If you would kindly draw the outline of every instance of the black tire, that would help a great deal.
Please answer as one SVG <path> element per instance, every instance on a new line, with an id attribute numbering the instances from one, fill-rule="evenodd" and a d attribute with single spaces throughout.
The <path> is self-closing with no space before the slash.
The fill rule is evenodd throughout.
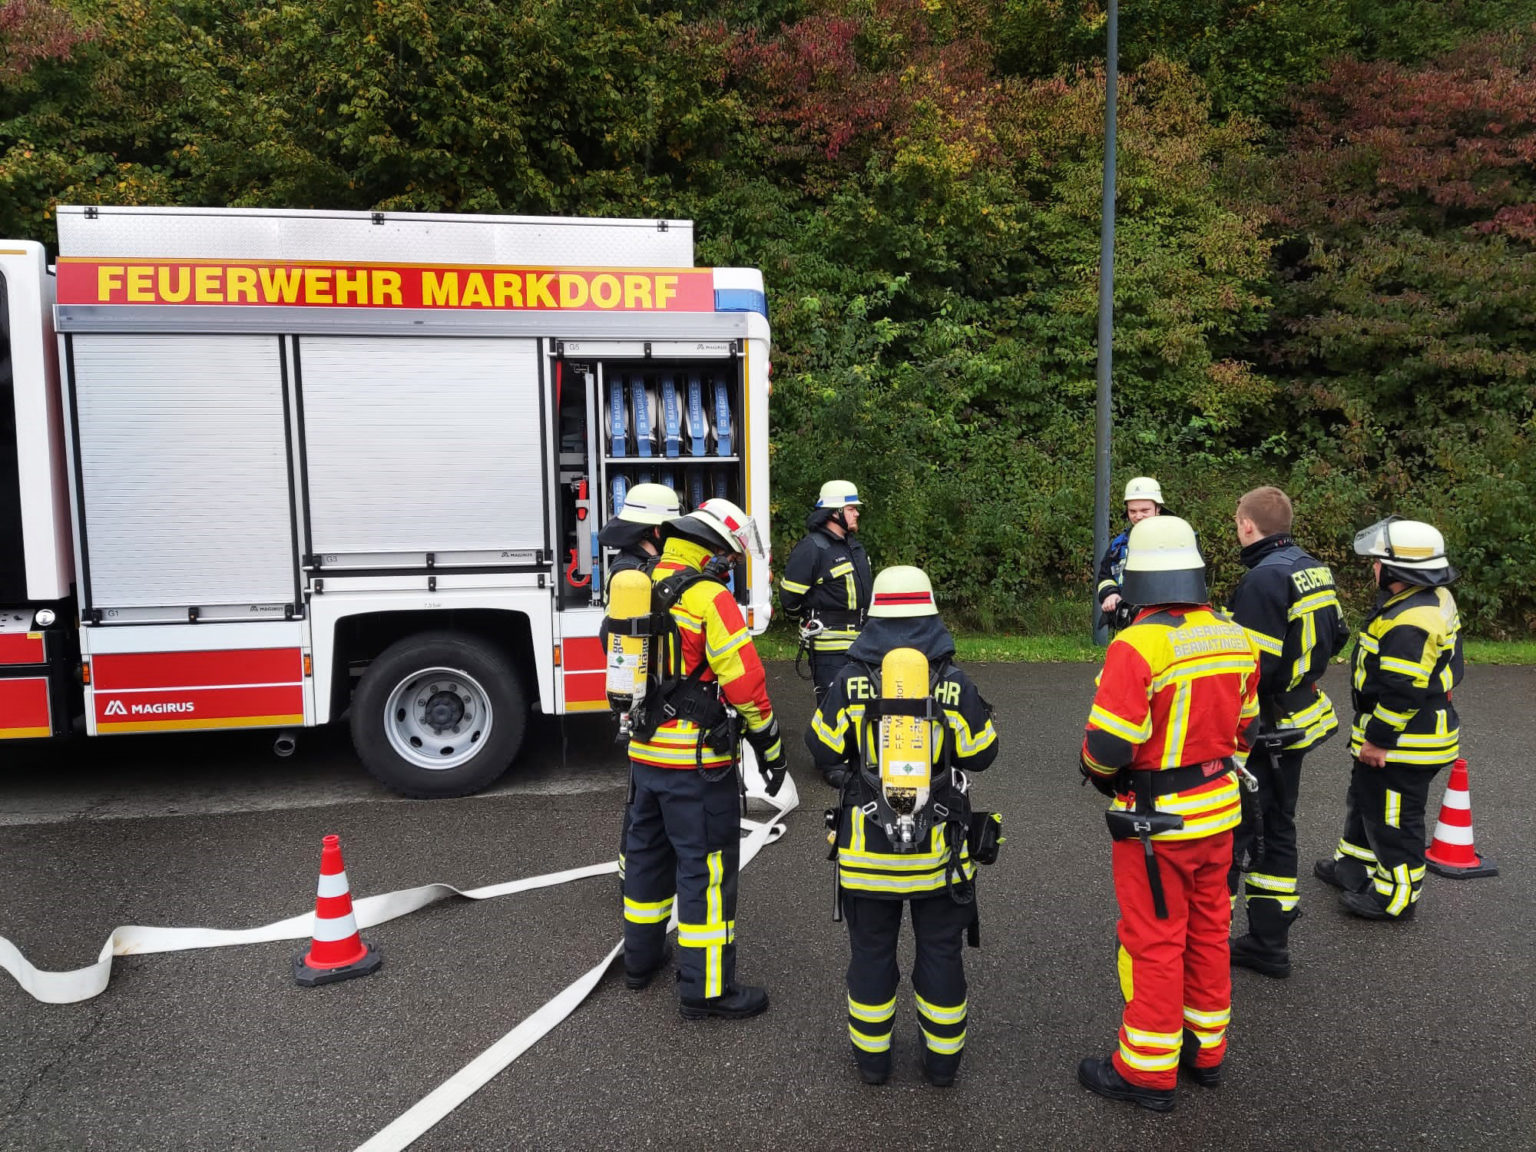
<path id="1" fill-rule="evenodd" d="M 350 725 L 355 750 L 369 772 L 390 789 L 408 797 L 428 799 L 466 796 L 487 788 L 507 771 L 521 748 L 527 730 L 529 709 L 523 678 L 507 654 L 493 644 L 466 635 L 443 631 L 418 634 L 394 643 L 368 666 L 352 698 Z M 417 753 L 418 762 L 407 757 L 393 744 L 391 730 L 408 743 L 407 708 L 389 709 L 398 688 L 408 696 L 407 681 L 420 672 L 422 680 L 433 678 L 428 670 L 448 670 L 439 674 L 451 684 L 455 673 L 473 682 L 465 700 L 473 700 L 473 688 L 479 688 L 490 711 L 489 731 L 478 735 L 470 722 L 453 752 L 459 758 L 449 767 L 430 767 L 420 761 L 435 751 L 430 745 Z M 480 745 L 464 760 L 465 745 Z"/>

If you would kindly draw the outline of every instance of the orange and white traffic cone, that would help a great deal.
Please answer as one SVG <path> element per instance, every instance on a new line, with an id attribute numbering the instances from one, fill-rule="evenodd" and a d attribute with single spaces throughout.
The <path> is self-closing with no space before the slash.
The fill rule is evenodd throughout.
<path id="1" fill-rule="evenodd" d="M 366 944 L 360 939 L 337 835 L 328 835 L 323 838 L 322 854 L 312 944 L 308 952 L 294 959 L 294 975 L 298 985 L 310 987 L 374 973 L 381 966 L 382 957 L 376 946 Z"/>
<path id="2" fill-rule="evenodd" d="M 1426 852 L 1426 866 L 1439 875 L 1456 878 L 1495 876 L 1499 871 L 1490 859 L 1479 856 L 1474 848 L 1473 818 L 1470 803 L 1468 765 L 1466 759 L 1458 759 L 1453 763 L 1452 773 L 1444 794 L 1441 810 L 1431 845 Z"/>

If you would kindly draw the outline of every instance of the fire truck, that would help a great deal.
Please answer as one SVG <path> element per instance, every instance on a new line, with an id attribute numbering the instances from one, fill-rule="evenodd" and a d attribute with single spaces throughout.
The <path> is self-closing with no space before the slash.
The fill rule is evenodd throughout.
<path id="1" fill-rule="evenodd" d="M 769 335 L 762 275 L 754 269 L 694 268 L 690 221 L 143 207 L 59 207 L 57 261 L 36 242 L 0 240 L 0 739 L 254 728 L 276 730 L 275 751 L 292 752 L 297 729 L 347 719 L 359 759 L 386 786 L 415 797 L 462 796 L 490 785 L 517 759 L 532 713 L 606 712 L 601 625 L 607 561 L 596 534 L 634 482 L 669 483 L 689 508 L 716 494 L 739 502 L 767 532 Z M 754 632 L 767 626 L 771 605 L 767 562 L 754 558 L 734 575 L 733 592 Z"/>

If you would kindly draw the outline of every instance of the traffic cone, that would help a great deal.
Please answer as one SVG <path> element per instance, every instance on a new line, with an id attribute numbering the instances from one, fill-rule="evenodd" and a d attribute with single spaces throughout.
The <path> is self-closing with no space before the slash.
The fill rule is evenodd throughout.
<path id="1" fill-rule="evenodd" d="M 1453 764 L 1452 773 L 1444 794 L 1441 810 L 1431 845 L 1426 852 L 1426 866 L 1439 875 L 1456 878 L 1495 876 L 1499 871 L 1490 859 L 1479 856 L 1474 849 L 1473 821 L 1470 803 L 1467 760 L 1458 759 Z"/>
<path id="2" fill-rule="evenodd" d="M 376 946 L 366 944 L 360 939 L 337 835 L 326 835 L 323 842 L 312 944 L 309 951 L 294 959 L 294 976 L 299 986 L 310 987 L 374 973 L 380 966 L 383 959 Z"/>

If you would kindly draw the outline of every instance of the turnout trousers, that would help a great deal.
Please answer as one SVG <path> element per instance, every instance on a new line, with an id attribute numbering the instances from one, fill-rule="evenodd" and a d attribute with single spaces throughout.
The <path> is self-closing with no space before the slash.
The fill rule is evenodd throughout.
<path id="1" fill-rule="evenodd" d="M 889 1073 L 897 990 L 900 979 L 897 950 L 904 905 L 910 905 L 916 950 L 912 978 L 916 1009 L 924 1042 L 923 1061 L 933 1075 L 953 1075 L 961 1061 L 966 1034 L 967 990 L 962 953 L 965 934 L 975 915 L 975 904 L 957 905 L 945 892 L 903 900 L 860 896 L 845 889 L 842 895 L 843 915 L 849 931 L 850 959 L 846 977 L 849 1034 L 858 1066 L 876 1073 Z"/>
<path id="2" fill-rule="evenodd" d="M 1118 1048 L 1112 1057 L 1115 1068 L 1130 1083 L 1156 1089 L 1175 1089 L 1183 1032 L 1190 1031 L 1200 1047 L 1196 1063 L 1206 1068 L 1220 1065 L 1225 1053 L 1231 989 L 1229 942 L 1231 910 L 1226 881 L 1232 860 L 1232 834 L 1225 832 L 1197 839 L 1153 842 L 1168 913 L 1167 919 L 1157 919 L 1141 841 L 1133 838 L 1112 843 L 1115 888 L 1119 908 L 1119 976 L 1125 1002 Z"/>
<path id="3" fill-rule="evenodd" d="M 665 769 L 631 761 L 633 788 L 629 805 L 624 867 L 625 967 L 630 972 L 651 971 L 662 962 L 668 922 L 675 906 L 678 919 L 678 979 L 680 996 L 692 999 L 721 996 L 733 986 L 735 957 L 734 939 L 740 848 L 740 795 L 734 771 L 710 783 L 695 769 Z"/>
<path id="4" fill-rule="evenodd" d="M 848 661 L 847 648 L 830 651 L 819 650 L 813 646 L 808 653 L 816 701 L 819 706 L 832 682 Z"/>
<path id="5" fill-rule="evenodd" d="M 1410 766 L 1389 764 L 1375 769 L 1355 759 L 1346 804 L 1346 827 L 1335 854 L 1341 878 L 1349 877 L 1352 887 L 1373 890 L 1390 915 L 1401 915 L 1419 900 L 1425 875 L 1426 804 L 1433 779 L 1446 765 Z M 1359 868 L 1346 873 L 1350 861 L 1358 862 Z"/>
<path id="6" fill-rule="evenodd" d="M 1278 768 L 1265 755 L 1253 754 L 1246 764 L 1259 783 L 1253 806 L 1245 805 L 1241 824 L 1234 834 L 1234 861 L 1228 888 L 1235 897 L 1241 884 L 1250 932 L 1256 938 L 1282 948 L 1298 904 L 1297 877 L 1298 856 L 1295 818 L 1304 752 L 1284 752 L 1277 758 Z M 1250 858 L 1246 875 L 1237 867 L 1246 854 Z"/>

